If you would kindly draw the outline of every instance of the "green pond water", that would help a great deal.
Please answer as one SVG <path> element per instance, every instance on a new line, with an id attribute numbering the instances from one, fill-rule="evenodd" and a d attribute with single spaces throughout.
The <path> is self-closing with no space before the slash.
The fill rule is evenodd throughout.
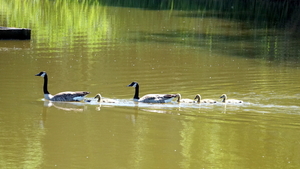
<path id="1" fill-rule="evenodd" d="M 76 2 L 58 1 L 27 1 L 15 3 L 5 0 L 1 0 L 0 21 L 1 26 L 26 27 L 32 29 L 32 39 L 28 41 L 8 40 L 0 42 L 0 168 L 137 168 L 180 168 L 184 169 L 199 168 L 300 168 L 300 106 L 299 101 L 300 93 L 299 44 L 299 39 L 285 29 L 265 28 L 258 28 L 247 22 L 211 17 L 190 17 L 200 11 L 152 10 L 145 10 L 133 8 L 105 7 L 95 4 L 88 5 Z M 42 91 L 43 79 L 34 75 L 42 71 L 47 71 L 49 79 L 49 92 L 53 94 L 64 91 L 90 91 L 88 98 L 92 98 L 99 92 L 103 97 L 118 100 L 119 104 L 75 103 L 57 103 L 44 100 Z M 183 98 L 193 99 L 197 93 L 203 97 L 218 100 L 218 104 L 187 104 L 179 103 L 157 104 L 133 103 L 134 88 L 125 87 L 133 81 L 140 83 L 140 95 L 155 93 L 180 93 Z M 230 98 L 243 100 L 244 104 L 222 104 L 220 97 L 224 92 Z"/>

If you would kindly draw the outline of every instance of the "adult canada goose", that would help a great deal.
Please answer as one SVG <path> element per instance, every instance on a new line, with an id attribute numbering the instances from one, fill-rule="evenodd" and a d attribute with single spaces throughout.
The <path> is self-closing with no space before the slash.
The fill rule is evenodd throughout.
<path id="1" fill-rule="evenodd" d="M 126 87 L 135 87 L 135 94 L 133 98 L 133 100 L 137 102 L 152 103 L 166 103 L 171 102 L 173 98 L 177 97 L 177 95 L 175 94 L 149 94 L 145 95 L 141 98 L 139 98 L 139 84 L 137 82 L 133 82 Z"/>
<path id="2" fill-rule="evenodd" d="M 214 103 L 218 103 L 214 100 L 210 99 L 201 99 L 201 95 L 199 94 L 197 94 L 194 99 L 197 99 L 197 103 L 212 103 L 210 104 Z"/>
<path id="3" fill-rule="evenodd" d="M 177 96 L 177 102 L 180 103 L 198 103 L 194 100 L 190 99 L 181 99 L 181 94 L 178 93 Z"/>
<path id="4" fill-rule="evenodd" d="M 39 73 L 34 76 L 39 76 L 44 77 L 44 84 L 43 86 L 44 98 L 48 100 L 55 101 L 79 101 L 83 100 L 86 95 L 90 93 L 91 92 L 81 91 L 73 91 L 75 92 L 69 91 L 65 92 L 61 92 L 55 95 L 51 95 L 48 91 L 47 84 L 48 86 L 48 80 L 47 73 L 44 71 L 43 71 Z"/>
<path id="5" fill-rule="evenodd" d="M 242 100 L 228 99 L 227 100 L 227 95 L 226 94 L 223 94 L 219 97 L 224 99 L 222 99 L 222 103 L 243 103 L 243 101 Z"/>
<path id="6" fill-rule="evenodd" d="M 96 101 L 100 102 L 107 103 L 117 103 L 117 101 L 112 99 L 103 99 L 101 95 L 101 94 L 98 93 L 94 98 L 99 100 Z"/>

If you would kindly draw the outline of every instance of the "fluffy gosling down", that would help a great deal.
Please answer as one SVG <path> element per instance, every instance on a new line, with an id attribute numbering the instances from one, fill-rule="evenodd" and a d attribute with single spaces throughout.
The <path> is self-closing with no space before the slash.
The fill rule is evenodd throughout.
<path id="1" fill-rule="evenodd" d="M 98 99 L 97 102 L 110 103 L 117 103 L 118 101 L 111 99 L 106 99 L 102 98 L 101 94 L 98 93 L 98 94 L 93 98 Z"/>
<path id="2" fill-rule="evenodd" d="M 102 95 L 98 93 L 93 99 L 85 99 L 84 101 L 89 103 L 93 102 L 102 103 L 118 103 L 118 101 L 116 100 L 110 99 L 106 99 L 105 97 L 105 99 L 101 96 Z"/>
<path id="3" fill-rule="evenodd" d="M 201 99 L 201 95 L 199 94 L 197 94 L 194 99 L 197 100 L 197 103 L 211 103 L 209 104 L 217 103 L 217 101 L 210 99 Z"/>
<path id="4" fill-rule="evenodd" d="M 180 103 L 198 103 L 194 100 L 190 99 L 182 99 L 181 94 L 178 93 L 177 96 L 177 102 Z"/>
<path id="5" fill-rule="evenodd" d="M 241 100 L 232 99 L 228 99 L 227 95 L 225 94 L 223 94 L 219 97 L 222 98 L 222 103 L 243 103 L 243 101 Z"/>

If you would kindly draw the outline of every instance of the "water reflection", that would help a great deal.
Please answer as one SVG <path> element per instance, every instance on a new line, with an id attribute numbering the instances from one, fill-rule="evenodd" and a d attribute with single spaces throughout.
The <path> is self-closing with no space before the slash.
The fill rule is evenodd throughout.
<path id="1" fill-rule="evenodd" d="M 181 153 L 183 158 L 182 159 L 180 163 L 181 168 L 191 168 L 191 166 L 193 162 L 192 152 L 193 150 L 193 146 L 195 139 L 193 139 L 194 135 L 195 135 L 194 132 L 196 131 L 194 126 L 194 121 L 198 119 L 197 118 L 192 116 L 187 116 L 184 121 L 180 122 L 182 123 L 182 129 L 180 132 L 181 139 L 180 140 L 180 144 L 182 147 Z"/>
<path id="2" fill-rule="evenodd" d="M 2 51 L 9 52 L 21 50 L 30 50 L 32 45 L 30 42 L 31 41 L 22 41 L 13 40 L 9 41 L 4 41 L 7 43 L 1 43 L 0 48 L 0 52 L 4 52 Z"/>
<path id="3" fill-rule="evenodd" d="M 44 101 L 44 106 L 47 107 L 52 107 L 52 106 L 56 108 L 61 110 L 68 111 L 83 112 L 86 108 L 85 104 L 80 102 L 60 102 Z"/>
<path id="4" fill-rule="evenodd" d="M 131 119 L 134 125 L 135 129 L 135 131 L 132 136 L 133 139 L 132 150 L 130 153 L 130 159 L 131 159 L 129 163 L 130 168 L 140 168 L 144 165 L 142 163 L 145 157 L 147 151 L 147 147 L 146 143 L 148 138 L 149 131 L 150 133 L 149 123 L 144 121 L 143 119 L 148 117 L 145 117 L 137 116 L 139 111 L 139 107 L 135 107 L 134 112 L 135 113 L 131 115 Z M 140 122 L 143 121 L 145 122 Z"/>
<path id="5" fill-rule="evenodd" d="M 31 138 L 27 138 L 27 142 L 24 146 L 24 150 L 22 154 L 24 159 L 23 166 L 23 168 L 40 168 L 42 165 L 45 159 L 44 158 L 44 153 L 42 140 L 43 140 L 46 133 L 45 134 L 45 130 L 44 130 L 40 129 L 42 130 L 37 130 L 34 135 L 31 136 Z"/>

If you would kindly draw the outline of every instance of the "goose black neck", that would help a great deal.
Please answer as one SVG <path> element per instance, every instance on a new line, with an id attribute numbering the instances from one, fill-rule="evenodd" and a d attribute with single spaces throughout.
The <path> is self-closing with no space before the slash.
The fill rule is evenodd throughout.
<path id="1" fill-rule="evenodd" d="M 134 99 L 139 99 L 139 86 L 140 85 L 136 84 L 135 91 Z"/>
<path id="2" fill-rule="evenodd" d="M 44 77 L 44 83 L 43 88 L 44 94 L 50 94 L 48 91 L 47 87 L 48 81 L 47 73 Z"/>
<path id="3" fill-rule="evenodd" d="M 226 97 L 224 97 L 222 101 L 223 102 L 225 103 L 226 101 Z"/>

